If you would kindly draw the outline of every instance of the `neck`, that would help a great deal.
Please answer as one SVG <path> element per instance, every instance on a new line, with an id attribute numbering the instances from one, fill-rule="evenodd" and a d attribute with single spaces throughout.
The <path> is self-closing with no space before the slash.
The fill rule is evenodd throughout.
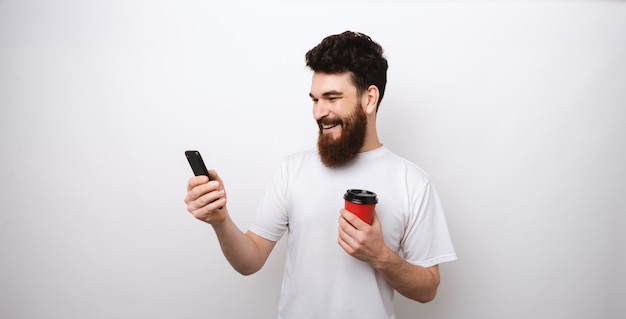
<path id="1" fill-rule="evenodd" d="M 371 113 L 368 117 L 368 121 L 366 129 L 366 134 L 365 141 L 363 146 L 360 150 L 360 152 L 365 152 L 373 150 L 382 146 L 382 144 L 379 139 L 376 128 L 376 115 Z"/>
<path id="2" fill-rule="evenodd" d="M 366 147 L 365 145 L 362 149 L 361 147 L 360 153 L 361 153 L 373 150 L 378 148 L 384 145 L 381 143 L 377 143 L 377 144 Z"/>
<path id="3" fill-rule="evenodd" d="M 376 133 L 375 133 L 371 136 L 367 136 L 365 142 L 363 146 L 360 150 L 360 152 L 365 152 L 373 150 L 378 148 L 382 146 L 382 144 L 379 139 Z"/>

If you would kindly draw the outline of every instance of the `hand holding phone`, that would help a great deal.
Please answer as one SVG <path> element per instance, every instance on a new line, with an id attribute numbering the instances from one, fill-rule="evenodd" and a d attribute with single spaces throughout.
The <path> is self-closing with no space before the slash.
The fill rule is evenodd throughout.
<path id="1" fill-rule="evenodd" d="M 203 175 L 208 177 L 209 181 L 213 180 L 209 175 L 208 169 L 207 169 L 205 164 L 199 151 L 195 150 L 189 150 L 184 152 L 195 176 L 199 176 Z M 221 210 L 223 207 L 218 208 Z"/>

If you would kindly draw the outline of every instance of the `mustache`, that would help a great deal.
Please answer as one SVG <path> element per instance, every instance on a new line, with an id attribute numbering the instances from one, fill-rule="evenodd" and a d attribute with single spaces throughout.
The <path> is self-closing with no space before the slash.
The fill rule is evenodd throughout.
<path id="1" fill-rule="evenodd" d="M 317 120 L 317 121 L 318 126 L 320 127 L 323 125 L 334 125 L 343 124 L 343 120 L 340 118 L 328 118 L 328 116 L 327 115 Z"/>

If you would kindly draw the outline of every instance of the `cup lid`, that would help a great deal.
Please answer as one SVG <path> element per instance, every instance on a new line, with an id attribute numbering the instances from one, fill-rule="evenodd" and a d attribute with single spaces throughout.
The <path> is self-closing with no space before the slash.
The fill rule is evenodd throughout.
<path id="1" fill-rule="evenodd" d="M 378 201 L 376 193 L 367 190 L 359 189 L 348 189 L 344 195 L 344 199 L 351 202 L 358 204 L 366 204 L 364 205 L 376 204 Z"/>

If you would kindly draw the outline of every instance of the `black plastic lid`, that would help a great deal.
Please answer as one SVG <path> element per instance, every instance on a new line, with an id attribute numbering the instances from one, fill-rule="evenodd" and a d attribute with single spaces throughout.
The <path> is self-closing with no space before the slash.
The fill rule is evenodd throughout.
<path id="1" fill-rule="evenodd" d="M 357 189 L 348 189 L 344 195 L 344 199 L 351 202 L 358 204 L 366 204 L 364 205 L 376 204 L 378 201 L 376 193 L 367 190 Z"/>

